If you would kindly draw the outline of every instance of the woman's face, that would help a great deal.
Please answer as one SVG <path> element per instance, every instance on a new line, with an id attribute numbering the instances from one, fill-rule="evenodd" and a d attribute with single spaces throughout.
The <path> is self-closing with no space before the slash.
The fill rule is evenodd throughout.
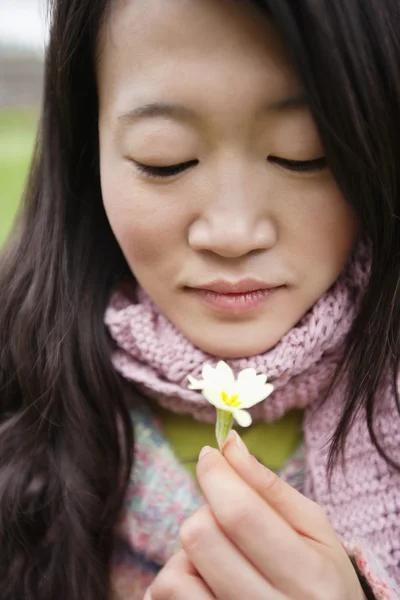
<path id="1" fill-rule="evenodd" d="M 324 151 L 309 111 L 302 99 L 302 91 L 273 26 L 241 3 L 228 0 L 116 0 L 100 35 L 98 70 L 101 183 L 104 203 L 110 224 L 136 279 L 162 311 L 196 346 L 215 355 L 230 358 L 254 355 L 272 348 L 297 322 L 338 277 L 356 240 L 358 219 L 344 199 L 324 163 Z M 141 170 L 140 165 L 163 168 L 168 177 L 161 178 Z M 174 165 L 184 165 L 179 169 L 165 169 Z"/>

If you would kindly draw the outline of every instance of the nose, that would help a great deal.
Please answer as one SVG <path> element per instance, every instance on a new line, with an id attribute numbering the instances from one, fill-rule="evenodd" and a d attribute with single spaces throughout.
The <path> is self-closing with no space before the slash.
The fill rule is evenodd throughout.
<path id="1" fill-rule="evenodd" d="M 197 251 L 209 251 L 226 258 L 238 258 L 254 251 L 264 251 L 270 249 L 276 244 L 278 236 L 277 225 L 268 211 L 268 189 L 255 183 L 239 182 L 236 177 L 236 184 L 219 185 L 216 192 L 208 188 L 208 194 L 212 196 L 203 202 L 203 210 L 199 211 L 199 216 L 191 225 L 189 229 L 188 241 L 191 248 Z"/>

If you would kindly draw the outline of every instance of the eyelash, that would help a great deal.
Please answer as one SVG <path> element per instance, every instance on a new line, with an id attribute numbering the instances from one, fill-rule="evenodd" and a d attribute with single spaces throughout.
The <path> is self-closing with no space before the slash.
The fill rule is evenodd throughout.
<path id="1" fill-rule="evenodd" d="M 198 163 L 197 159 L 192 161 L 164 167 L 149 166 L 133 161 L 139 171 L 149 178 L 154 178 L 163 179 L 172 177 L 186 170 L 190 167 Z M 270 162 L 274 163 L 288 170 L 299 173 L 314 172 L 322 170 L 327 166 L 326 158 L 324 157 L 308 161 L 299 161 L 282 159 L 278 157 L 270 157 Z"/>

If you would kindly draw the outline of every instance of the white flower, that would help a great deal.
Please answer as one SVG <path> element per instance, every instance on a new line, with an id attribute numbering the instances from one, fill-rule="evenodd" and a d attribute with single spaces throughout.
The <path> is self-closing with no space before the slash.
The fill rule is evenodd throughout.
<path id="1" fill-rule="evenodd" d="M 252 368 L 248 368 L 241 371 L 238 375 L 236 380 L 232 370 L 227 363 L 220 360 L 215 368 L 206 363 L 203 367 L 202 374 L 202 380 L 197 380 L 191 376 L 188 377 L 190 383 L 188 387 L 193 390 L 201 390 L 203 395 L 210 403 L 216 407 L 217 411 L 225 411 L 231 414 L 240 426 L 246 427 L 250 425 L 252 421 L 250 413 L 243 409 L 250 408 L 268 397 L 272 392 L 275 387 L 271 384 L 267 383 L 267 375 L 257 375 L 256 370 Z"/>

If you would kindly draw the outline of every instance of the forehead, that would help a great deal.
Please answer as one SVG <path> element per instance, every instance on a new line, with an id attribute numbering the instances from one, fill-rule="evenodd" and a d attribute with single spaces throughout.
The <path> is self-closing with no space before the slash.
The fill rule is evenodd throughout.
<path id="1" fill-rule="evenodd" d="M 100 103 L 117 107 L 121 113 L 128 110 L 132 104 L 145 103 L 152 100 L 195 104 L 199 99 L 213 106 L 220 105 L 225 112 L 247 102 L 273 103 L 297 94 L 299 87 L 295 74 L 287 58 L 279 35 L 270 21 L 253 8 L 238 0 L 115 0 L 99 35 L 97 71 Z"/>

